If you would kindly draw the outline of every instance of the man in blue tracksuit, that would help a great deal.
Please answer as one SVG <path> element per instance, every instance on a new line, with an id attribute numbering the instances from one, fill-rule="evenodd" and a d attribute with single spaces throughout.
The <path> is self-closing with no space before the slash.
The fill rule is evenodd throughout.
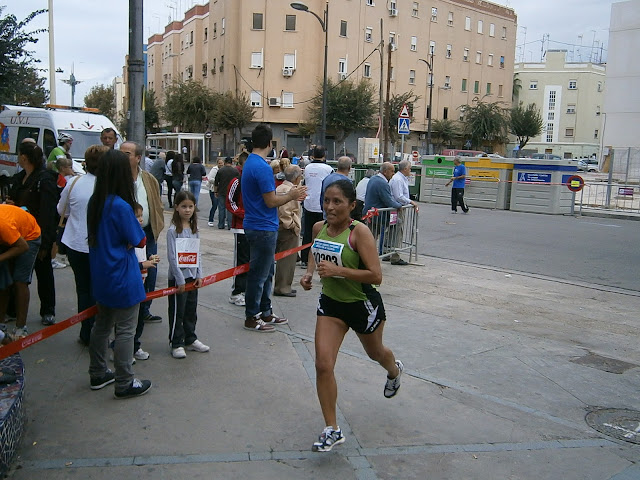
<path id="1" fill-rule="evenodd" d="M 446 186 L 450 185 L 453 182 L 451 194 L 451 201 L 452 213 L 457 213 L 457 207 L 459 204 L 464 214 L 468 213 L 469 209 L 464 202 L 464 193 L 466 173 L 466 167 L 461 162 L 460 157 L 454 157 L 454 168 L 452 178 L 447 182 Z"/>

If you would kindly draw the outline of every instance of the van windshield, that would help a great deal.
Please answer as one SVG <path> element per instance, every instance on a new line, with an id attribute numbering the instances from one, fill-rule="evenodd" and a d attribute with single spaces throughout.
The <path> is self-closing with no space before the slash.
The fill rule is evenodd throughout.
<path id="1" fill-rule="evenodd" d="M 84 154 L 88 147 L 92 145 L 102 145 L 100 139 L 101 131 L 89 131 L 67 130 L 60 130 L 59 133 L 66 133 L 72 136 L 73 140 L 70 152 L 71 157 L 75 159 L 84 159 Z M 118 135 L 118 143 L 121 143 L 121 139 Z"/>

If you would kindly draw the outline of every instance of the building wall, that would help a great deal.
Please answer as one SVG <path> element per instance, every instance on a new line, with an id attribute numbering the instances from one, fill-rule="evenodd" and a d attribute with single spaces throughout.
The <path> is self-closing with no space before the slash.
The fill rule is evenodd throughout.
<path id="1" fill-rule="evenodd" d="M 605 66 L 586 62 L 573 63 L 566 62 L 566 50 L 547 50 L 544 63 L 516 63 L 514 70 L 521 82 L 521 88 L 518 98 L 524 105 L 534 103 L 540 109 L 545 126 L 541 135 L 530 140 L 524 149 L 534 150 L 540 153 L 552 153 L 565 158 L 576 158 L 598 154 L 603 121 L 605 80 Z"/>
<path id="2" fill-rule="evenodd" d="M 389 1 L 377 0 L 370 5 L 368 0 L 344 0 L 329 3 L 328 40 L 328 77 L 335 82 L 341 80 L 340 69 L 353 81 L 370 81 L 378 93 L 382 72 L 386 92 L 386 48 L 382 62 L 379 47 L 381 38 L 388 45 L 392 32 L 396 47 L 391 56 L 393 71 L 391 95 L 410 91 L 422 98 L 414 105 L 413 131 L 421 133 L 427 131 L 428 82 L 429 74 L 427 65 L 418 59 L 430 60 L 430 42 L 435 42 L 433 61 L 433 119 L 459 119 L 461 105 L 470 104 L 475 100 L 508 102 L 512 87 L 516 30 L 516 15 L 512 9 L 480 0 Z M 193 78 L 216 90 L 243 92 L 255 102 L 255 120 L 283 125 L 284 136 L 295 132 L 297 124 L 306 120 L 308 105 L 319 90 L 323 77 L 324 35 L 320 23 L 310 14 L 292 9 L 287 2 L 267 2 L 263 0 L 212 0 L 209 4 L 195 6 L 186 13 L 184 21 L 167 24 L 164 33 L 151 36 L 148 42 L 149 88 L 156 88 L 159 100 L 163 99 L 163 87 L 193 67 Z M 308 8 L 322 17 L 325 0 L 307 0 Z M 193 29 L 194 44 L 183 50 L 180 45 Z M 295 17 L 295 27 L 289 31 L 286 25 L 287 15 Z M 283 74 L 286 55 L 291 61 L 291 70 Z M 262 14 L 262 25 L 254 25 L 254 14 Z M 417 135 L 406 143 L 414 146 L 420 142 Z M 203 77 L 202 66 L 206 62 L 208 73 Z M 207 41 L 203 37 L 204 28 L 208 28 Z M 346 21 L 346 31 L 341 31 L 341 23 Z M 479 34 L 479 20 L 483 26 Z"/>

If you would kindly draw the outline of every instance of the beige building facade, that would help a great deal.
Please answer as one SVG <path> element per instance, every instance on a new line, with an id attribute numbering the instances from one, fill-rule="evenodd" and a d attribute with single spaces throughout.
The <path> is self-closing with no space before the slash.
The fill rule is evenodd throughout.
<path id="1" fill-rule="evenodd" d="M 605 65 L 586 62 L 566 62 L 566 50 L 547 50 L 544 63 L 523 62 L 515 65 L 514 71 L 521 84 L 518 100 L 526 104 L 535 103 L 540 110 L 544 123 L 543 133 L 538 137 L 531 139 L 525 148 L 527 153 L 550 153 L 565 158 L 577 158 L 598 155 L 604 115 Z"/>
<path id="2" fill-rule="evenodd" d="M 411 91 L 421 98 L 414 105 L 410 136 L 405 140 L 405 151 L 416 149 L 426 151 L 430 73 L 427 64 L 419 59 L 430 62 L 433 49 L 432 120 L 447 118 L 457 120 L 461 118 L 461 106 L 480 100 L 510 102 L 513 77 L 516 30 L 516 15 L 512 9 L 481 0 L 384 1 L 379 0 L 307 0 L 306 5 L 322 18 L 326 3 L 329 9 L 328 30 L 328 77 L 335 82 L 348 78 L 356 82 L 365 81 L 372 83 L 376 92 L 386 92 L 387 62 L 387 45 L 392 44 L 391 64 L 392 68 L 391 95 Z M 307 120 L 307 106 L 319 90 L 323 78 L 324 35 L 320 23 L 311 14 L 293 9 L 288 1 L 240 0 L 211 0 L 208 4 L 195 6 L 186 12 L 183 20 L 170 23 L 163 32 L 150 37 L 148 43 L 148 87 L 156 90 L 158 99 L 163 100 L 165 86 L 176 80 L 197 80 L 218 91 L 244 92 L 255 108 L 254 121 L 271 123 L 277 143 L 299 151 L 305 146 L 297 131 L 298 124 Z M 356 152 L 357 134 L 345 142 L 347 151 Z M 338 152 L 344 145 L 331 145 L 330 130 L 327 142 L 330 153 Z"/>

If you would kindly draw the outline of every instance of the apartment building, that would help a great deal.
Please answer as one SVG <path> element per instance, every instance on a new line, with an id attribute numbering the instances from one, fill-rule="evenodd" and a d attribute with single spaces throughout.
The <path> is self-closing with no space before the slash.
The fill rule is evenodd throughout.
<path id="1" fill-rule="evenodd" d="M 567 50 L 547 50 L 544 62 L 538 63 L 525 62 L 515 64 L 514 71 L 521 84 L 518 100 L 526 104 L 535 103 L 540 110 L 545 126 L 541 135 L 531 140 L 525 148 L 529 151 L 555 154 L 565 158 L 574 158 L 598 155 L 603 120 L 604 92 L 606 69 L 604 65 L 587 62 L 566 62 Z"/>
<path id="2" fill-rule="evenodd" d="M 413 110 L 412 133 L 406 140 L 406 148 L 426 150 L 425 134 L 428 121 L 429 87 L 433 88 L 432 99 L 433 119 L 458 119 L 463 115 L 460 107 L 478 100 L 509 102 L 512 88 L 516 31 L 516 16 L 513 9 L 481 0 L 386 1 L 382 0 L 307 0 L 306 5 L 321 18 L 328 4 L 328 75 L 334 82 L 346 79 L 371 82 L 378 93 L 382 77 L 386 92 L 387 45 L 393 44 L 391 58 L 391 95 L 411 91 L 420 97 Z M 317 93 L 323 77 L 324 35 L 321 25 L 312 14 L 290 8 L 290 1 L 238 0 L 212 0 L 204 5 L 197 5 L 186 12 L 183 20 L 169 23 L 163 32 L 150 37 L 148 43 L 148 87 L 155 89 L 162 100 L 164 87 L 175 80 L 197 80 L 218 91 L 229 90 L 246 93 L 255 109 L 254 121 L 271 123 L 277 143 L 300 150 L 305 147 L 297 131 L 297 125 L 307 119 L 307 105 Z M 356 151 L 357 136 L 346 140 L 347 151 Z M 421 59 L 433 64 L 433 76 Z M 331 134 L 329 130 L 327 143 L 332 153 Z"/>

